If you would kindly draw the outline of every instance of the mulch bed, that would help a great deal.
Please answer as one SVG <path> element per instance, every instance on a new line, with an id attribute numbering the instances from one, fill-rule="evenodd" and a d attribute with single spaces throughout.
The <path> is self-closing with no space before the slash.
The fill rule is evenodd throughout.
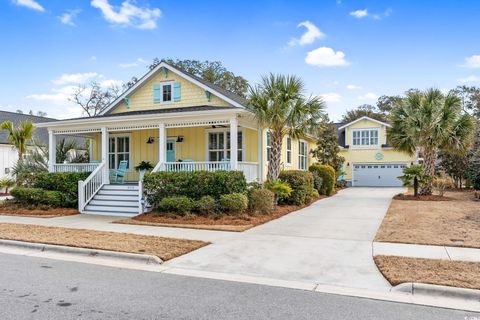
<path id="1" fill-rule="evenodd" d="M 476 262 L 457 261 L 433 259 L 414 258 L 406 257 L 388 256 L 378 255 L 373 258 L 379 270 L 390 283 L 394 286 L 402 283 L 411 282 L 467 288 L 474 289 L 480 289 L 480 263 Z"/>
<path id="2" fill-rule="evenodd" d="M 449 201 L 453 200 L 453 198 L 445 196 L 435 195 L 422 195 L 416 196 L 409 194 L 398 194 L 393 197 L 394 200 L 398 200 L 419 201 Z"/>
<path id="3" fill-rule="evenodd" d="M 32 208 L 28 208 L 22 207 L 13 203 L 3 202 L 5 203 L 0 203 L 0 215 L 16 216 L 29 217 L 48 218 L 66 216 L 79 214 L 78 209 L 68 208 Z"/>
<path id="4" fill-rule="evenodd" d="M 404 243 L 430 245 L 439 245 L 480 248 L 480 206 L 479 202 L 474 200 L 474 191 L 464 191 L 460 192 L 446 192 L 446 197 L 450 198 L 450 201 L 409 201 L 393 200 L 384 219 L 376 235 L 375 241 L 384 242 Z"/>
<path id="5" fill-rule="evenodd" d="M 210 217 L 206 216 L 190 215 L 183 217 L 169 214 L 149 213 L 143 214 L 130 219 L 126 219 L 113 222 L 115 223 L 141 225 L 160 226 L 185 228 L 240 232 L 281 217 L 285 215 L 308 206 L 318 200 L 325 198 L 325 196 L 319 196 L 319 197 L 304 205 L 299 206 L 295 205 L 285 205 L 277 206 L 276 210 L 270 214 L 260 215 L 252 215 L 247 213 L 235 216 L 231 215 L 223 215 L 220 217 Z"/>
<path id="6" fill-rule="evenodd" d="M 13 240 L 56 245 L 114 251 L 121 252 L 148 254 L 157 256 L 165 261 L 187 253 L 202 247 L 210 243 L 201 241 L 170 238 L 126 233 L 122 233 L 99 231 L 83 229 L 78 229 L 19 224 L 0 223 L 0 239 Z"/>

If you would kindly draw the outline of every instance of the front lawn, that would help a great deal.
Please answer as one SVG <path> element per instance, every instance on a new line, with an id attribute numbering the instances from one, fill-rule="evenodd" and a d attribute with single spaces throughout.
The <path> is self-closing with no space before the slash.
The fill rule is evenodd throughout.
<path id="1" fill-rule="evenodd" d="M 151 236 L 126 233 L 107 232 L 83 229 L 78 229 L 32 225 L 0 223 L 0 239 L 14 240 L 38 243 L 68 246 L 122 252 L 148 254 L 157 256 L 164 261 L 168 260 L 187 253 L 202 247 L 209 243 L 200 241 Z"/>
<path id="2" fill-rule="evenodd" d="M 474 289 L 480 289 L 480 263 L 475 262 L 457 261 L 433 259 L 428 259 L 378 255 L 373 258 L 379 270 L 390 283 L 393 286 L 403 283 L 410 282 L 431 284 Z"/>
<path id="3" fill-rule="evenodd" d="M 281 217 L 292 212 L 308 206 L 315 201 L 326 197 L 320 196 L 303 205 L 279 205 L 272 213 L 251 215 L 248 212 L 237 215 L 222 215 L 218 217 L 212 216 L 204 216 L 191 214 L 186 216 L 170 215 L 162 213 L 149 213 L 140 215 L 130 219 L 115 221 L 115 223 L 140 225 L 161 226 L 211 230 L 241 232 L 256 226 Z"/>
<path id="4" fill-rule="evenodd" d="M 439 245 L 480 248 L 480 202 L 474 200 L 474 191 L 450 191 L 445 193 L 445 197 L 449 201 L 443 201 L 403 200 L 393 200 L 387 213 L 377 233 L 375 241 L 384 242 L 404 243 L 430 245 Z"/>

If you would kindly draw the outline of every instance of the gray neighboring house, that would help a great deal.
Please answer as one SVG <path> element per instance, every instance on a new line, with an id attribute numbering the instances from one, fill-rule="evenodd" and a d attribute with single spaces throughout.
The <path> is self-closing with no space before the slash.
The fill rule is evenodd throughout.
<path id="1" fill-rule="evenodd" d="M 12 168 L 16 163 L 18 159 L 18 151 L 8 142 L 8 132 L 5 130 L 0 130 L 0 179 L 8 177 L 11 177 Z M 0 110 L 0 124 L 6 121 L 11 121 L 16 127 L 20 122 L 29 121 L 33 123 L 41 123 L 58 121 L 57 119 L 13 112 L 3 111 Z M 47 128 L 36 128 L 33 137 L 37 144 L 48 147 L 48 132 Z M 77 137 L 64 137 L 68 139 L 73 139 L 77 141 L 77 145 L 79 149 L 72 153 L 71 156 L 75 156 L 76 152 L 83 152 L 86 150 L 85 139 Z M 34 147 L 33 141 L 28 141 L 27 143 L 30 149 Z"/>

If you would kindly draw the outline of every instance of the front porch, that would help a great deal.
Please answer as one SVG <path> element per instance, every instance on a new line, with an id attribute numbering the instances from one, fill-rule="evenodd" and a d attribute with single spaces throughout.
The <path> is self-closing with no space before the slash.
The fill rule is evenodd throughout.
<path id="1" fill-rule="evenodd" d="M 126 124 L 111 121 L 101 126 L 93 126 L 84 121 L 81 126 L 49 129 L 49 172 L 92 172 L 85 181 L 79 181 L 79 211 L 86 212 L 97 193 L 105 186 L 116 184 L 130 185 L 134 184 L 136 188 L 129 188 L 129 202 L 134 201 L 138 207 L 136 214 L 143 212 L 144 206 L 142 182 L 139 173 L 135 168 L 142 161 L 149 162 L 154 168 L 152 172 L 165 171 L 169 172 L 192 171 L 225 171 L 238 170 L 243 172 L 248 182 L 263 180 L 262 168 L 259 164 L 263 155 L 262 144 L 262 135 L 256 126 L 251 125 L 251 120 L 237 115 L 226 117 L 209 116 L 210 120 L 203 118 L 175 119 L 163 119 L 155 123 L 151 120 L 139 122 L 132 121 Z M 56 145 L 56 138 L 58 134 L 82 136 L 89 140 L 89 163 L 55 163 Z M 137 200 L 132 199 L 132 191 L 138 195 Z M 127 206 L 134 206 L 131 202 Z M 101 199 L 107 201 L 111 199 Z"/>

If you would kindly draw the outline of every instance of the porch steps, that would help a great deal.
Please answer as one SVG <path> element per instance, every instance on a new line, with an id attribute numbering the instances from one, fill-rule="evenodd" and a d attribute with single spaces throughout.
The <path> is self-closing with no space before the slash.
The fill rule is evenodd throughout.
<path id="1" fill-rule="evenodd" d="M 111 185 L 104 185 L 87 205 L 85 208 L 86 213 L 109 215 L 126 216 L 130 217 L 137 215 L 139 211 L 138 202 L 138 186 L 126 184 L 124 185 Z"/>

